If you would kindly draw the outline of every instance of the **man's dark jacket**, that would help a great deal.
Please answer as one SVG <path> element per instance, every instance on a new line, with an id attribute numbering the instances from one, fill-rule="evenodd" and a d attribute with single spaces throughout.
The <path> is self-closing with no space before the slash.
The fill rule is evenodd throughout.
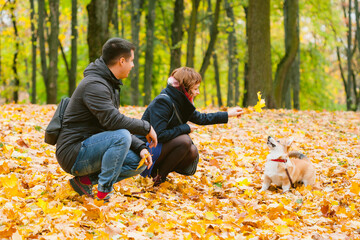
<path id="1" fill-rule="evenodd" d="M 169 85 L 149 104 L 143 115 L 142 119 L 150 122 L 157 134 L 158 142 L 163 143 L 173 139 L 178 136 L 184 134 L 188 134 L 191 130 L 188 124 L 185 123 L 189 121 L 201 125 L 205 125 L 223 123 L 228 123 L 228 112 L 204 113 L 198 112 L 192 103 L 188 99 L 184 93 Z M 174 104 L 181 120 L 181 122 L 177 117 L 174 110 L 173 104 Z"/>
<path id="2" fill-rule="evenodd" d="M 84 69 L 84 78 L 79 84 L 71 97 L 69 104 L 65 112 L 63 126 L 56 145 L 56 156 L 60 165 L 66 172 L 70 173 L 72 167 L 77 157 L 81 146 L 81 142 L 93 135 L 101 132 L 122 129 L 127 129 L 130 133 L 144 136 L 148 134 L 150 130 L 150 125 L 148 121 L 126 117 L 126 116 L 119 112 L 120 101 L 119 96 L 120 86 L 122 82 L 116 78 L 106 65 L 101 57 Z M 138 154 L 142 149 L 146 147 L 145 143 L 132 134 L 132 140 L 131 149 Z"/>

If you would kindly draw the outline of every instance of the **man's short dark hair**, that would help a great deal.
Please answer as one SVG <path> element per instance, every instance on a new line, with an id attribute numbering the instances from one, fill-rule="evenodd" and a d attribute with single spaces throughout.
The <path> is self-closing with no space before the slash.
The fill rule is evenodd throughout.
<path id="1" fill-rule="evenodd" d="M 126 60 L 131 57 L 131 50 L 135 50 L 135 46 L 130 42 L 124 39 L 120 38 L 111 38 L 103 45 L 102 52 L 102 57 L 106 65 L 111 66 L 115 64 L 121 57 L 124 57 Z"/>

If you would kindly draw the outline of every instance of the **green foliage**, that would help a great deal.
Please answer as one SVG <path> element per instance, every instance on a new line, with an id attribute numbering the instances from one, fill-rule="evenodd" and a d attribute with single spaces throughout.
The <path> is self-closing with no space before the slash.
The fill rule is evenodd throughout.
<path id="1" fill-rule="evenodd" d="M 300 14 L 301 68 L 301 78 L 300 105 L 302 109 L 324 109 L 334 110 L 345 109 L 344 92 L 335 55 L 335 47 L 340 46 L 344 49 L 342 42 L 335 38 L 335 34 L 345 40 L 346 34 L 346 27 L 342 18 L 341 1 L 315 0 L 310 0 L 305 2 L 299 1 Z M 243 94 L 244 65 L 247 60 L 246 31 L 246 22 L 244 8 L 249 1 L 227 0 L 233 9 L 236 20 L 234 25 L 228 18 L 222 4 L 219 23 L 219 33 L 215 49 L 218 58 L 223 102 L 226 103 L 228 66 L 227 53 L 227 39 L 229 31 L 235 30 L 237 45 L 237 57 L 239 68 L 240 93 Z M 152 98 L 156 96 L 166 85 L 170 67 L 171 29 L 173 14 L 174 1 L 164 0 L 157 3 L 156 7 L 154 64 L 153 73 Z M 30 103 L 31 87 L 31 40 L 29 2 L 16 2 L 15 13 L 19 36 L 18 40 L 20 44 L 17 66 L 20 82 L 20 91 L 24 93 L 21 101 Z M 1 90 L 0 103 L 5 98 L 12 99 L 14 74 L 12 68 L 12 63 L 15 50 L 14 32 L 10 17 L 10 4 L 6 4 L 1 14 L 1 75 L 0 82 Z M 271 1 L 271 33 L 272 67 L 274 76 L 278 64 L 284 55 L 283 1 Z M 77 83 L 82 79 L 84 70 L 89 63 L 88 57 L 87 34 L 87 12 L 86 7 L 90 0 L 78 0 L 78 46 Z M 211 20 L 208 10 L 207 1 L 201 1 L 199 8 L 196 40 L 194 69 L 199 70 L 209 41 L 209 28 Z M 70 65 L 71 49 L 71 0 L 60 1 L 60 33 L 59 37 L 65 52 L 68 63 Z M 202 93 L 196 100 L 196 106 L 202 106 L 212 104 L 217 104 L 213 64 L 211 58 L 211 63 L 205 75 L 201 90 L 206 89 L 207 99 L 206 104 Z M 145 28 L 147 5 L 145 0 L 140 23 L 140 36 L 139 83 L 140 95 L 143 91 L 146 33 Z M 125 33 L 119 37 L 131 40 L 131 1 L 124 1 L 122 5 L 118 4 L 120 33 Z M 58 78 L 58 100 L 68 95 L 68 78 L 64 60 L 59 49 Z M 187 32 L 191 10 L 191 0 L 184 0 L 184 32 L 183 41 L 172 47 L 181 47 L 182 53 L 182 65 L 186 64 Z M 43 105 L 46 101 L 46 91 L 41 73 L 40 58 L 38 53 L 37 60 L 37 102 Z M 131 79 L 124 79 L 121 96 L 121 105 L 127 105 L 131 103 Z M 113 24 L 110 24 L 110 37 L 117 36 Z M 215 6 L 215 0 L 211 0 L 213 11 Z M 141 105 L 144 97 L 140 96 Z"/>

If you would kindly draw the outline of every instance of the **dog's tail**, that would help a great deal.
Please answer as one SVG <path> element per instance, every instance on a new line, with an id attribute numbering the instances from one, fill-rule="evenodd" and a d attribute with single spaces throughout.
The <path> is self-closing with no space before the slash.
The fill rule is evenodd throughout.
<path id="1" fill-rule="evenodd" d="M 289 153 L 289 157 L 292 158 L 307 159 L 307 156 L 297 151 L 292 151 L 290 152 Z"/>

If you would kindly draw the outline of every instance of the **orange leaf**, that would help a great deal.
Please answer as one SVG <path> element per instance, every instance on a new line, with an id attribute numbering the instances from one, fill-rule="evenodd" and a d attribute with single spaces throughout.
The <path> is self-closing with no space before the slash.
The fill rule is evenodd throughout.
<path id="1" fill-rule="evenodd" d="M 29 147 L 22 138 L 19 138 L 16 142 L 19 146 L 29 148 Z"/>
<path id="2" fill-rule="evenodd" d="M 215 166 L 220 169 L 220 166 L 218 162 L 215 158 L 211 158 L 209 162 L 209 163 L 211 166 Z"/>

